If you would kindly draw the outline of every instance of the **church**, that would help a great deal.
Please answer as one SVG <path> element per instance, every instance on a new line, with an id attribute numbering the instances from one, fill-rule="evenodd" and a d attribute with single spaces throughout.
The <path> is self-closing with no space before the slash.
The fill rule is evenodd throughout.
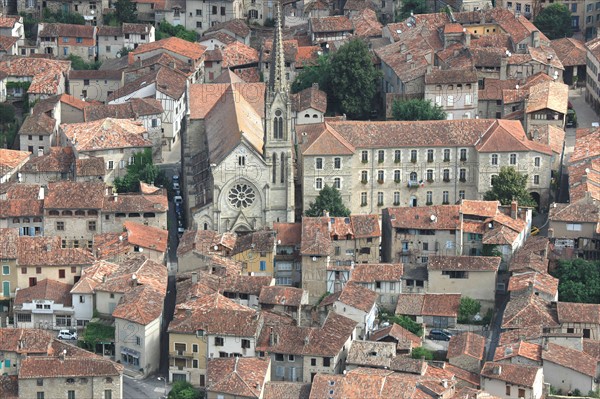
<path id="1" fill-rule="evenodd" d="M 278 222 L 295 222 L 295 202 L 294 125 L 298 109 L 293 109 L 293 102 L 307 95 L 290 95 L 286 76 L 281 21 L 278 13 L 273 45 L 272 58 L 268 86 L 263 83 L 244 83 L 234 72 L 226 71 L 211 84 L 192 84 L 189 91 L 190 103 L 187 131 L 183 138 L 183 190 L 188 228 L 216 230 L 220 232 L 231 231 L 241 233 L 269 227 Z M 306 89 L 312 93 L 319 90 Z M 319 116 L 322 121 L 323 109 Z"/>

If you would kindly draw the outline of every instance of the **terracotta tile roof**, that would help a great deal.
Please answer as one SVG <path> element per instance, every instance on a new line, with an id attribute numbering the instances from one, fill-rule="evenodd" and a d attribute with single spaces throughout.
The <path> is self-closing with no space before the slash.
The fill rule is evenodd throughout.
<path id="1" fill-rule="evenodd" d="M 54 338 L 50 332 L 44 330 L 36 329 L 8 328 L 0 328 L 0 350 L 4 352 L 14 352 L 24 354 L 47 354 L 52 342 Z"/>
<path id="2" fill-rule="evenodd" d="M 128 54 L 130 62 L 133 60 L 137 59 L 137 55 L 157 50 L 162 50 L 181 55 L 194 60 L 200 60 L 206 51 L 206 47 L 199 44 L 190 42 L 176 37 L 171 37 L 159 40 L 154 42 L 141 44 L 134 50 Z"/>
<path id="3" fill-rule="evenodd" d="M 0 397 L 7 399 L 19 399 L 18 390 L 18 375 L 7 376 L 9 375 L 4 375 L 0 377 Z"/>
<path id="4" fill-rule="evenodd" d="M 425 84 L 454 84 L 458 83 L 462 84 L 467 83 L 473 83 L 477 82 L 477 75 L 475 69 L 451 69 L 447 70 L 443 69 L 433 69 L 425 75 Z"/>
<path id="5" fill-rule="evenodd" d="M 148 286 L 155 291 L 160 293 L 164 297 L 168 278 L 168 274 L 165 266 L 145 258 L 145 257 L 137 254 L 120 261 L 118 269 L 107 275 L 103 281 L 95 287 L 96 291 L 119 293 L 126 293 L 135 288 L 133 278 L 135 274 L 137 286 Z"/>
<path id="6" fill-rule="evenodd" d="M 196 251 L 202 254 L 217 254 L 222 253 L 224 248 L 231 251 L 235 245 L 237 238 L 237 234 L 228 232 L 220 234 L 218 232 L 210 230 L 186 230 L 179 241 L 179 245 L 177 251 L 178 257 L 192 251 Z"/>
<path id="7" fill-rule="evenodd" d="M 311 329 L 308 341 L 304 346 L 303 353 L 305 355 L 326 356 L 333 357 L 339 354 L 347 340 L 352 336 L 357 324 L 355 321 L 330 311 L 321 329 L 319 328 Z"/>
<path id="8" fill-rule="evenodd" d="M 0 148 L 0 173 L 6 173 L 18 167 L 28 159 L 31 155 L 31 153 L 27 151 L 10 150 L 8 149 Z"/>
<path id="9" fill-rule="evenodd" d="M 296 59 L 295 58 L 296 68 L 300 68 L 306 66 L 313 65 L 317 65 L 319 55 L 322 54 L 322 50 L 320 46 L 299 46 L 297 50 Z"/>
<path id="10" fill-rule="evenodd" d="M 236 239 L 235 244 L 231 253 L 233 255 L 239 254 L 246 251 L 263 252 L 272 253 L 275 249 L 275 234 L 273 230 L 261 230 L 240 236 Z"/>
<path id="11" fill-rule="evenodd" d="M 337 300 L 344 304 L 355 308 L 364 312 L 369 313 L 376 304 L 378 294 L 371 290 L 356 284 L 348 283 L 343 288 Z"/>
<path id="12" fill-rule="evenodd" d="M 9 199 L 7 200 L 0 200 L 0 218 L 19 217 L 27 216 L 34 217 L 43 215 L 43 201 L 34 199 Z"/>
<path id="13" fill-rule="evenodd" d="M 509 278 L 508 291 L 518 291 L 527 289 L 531 286 L 534 290 L 546 293 L 550 295 L 555 296 L 558 292 L 558 288 L 559 280 L 546 273 L 542 273 L 532 271 L 519 274 L 514 274 Z"/>
<path id="14" fill-rule="evenodd" d="M 533 387 L 537 376 L 541 369 L 540 367 L 534 366 L 529 366 L 517 364 L 503 363 L 486 362 L 481 371 L 481 377 L 498 380 L 525 387 Z M 495 367 L 497 371 L 497 367 L 500 367 L 500 374 L 494 374 Z"/>
<path id="15" fill-rule="evenodd" d="M 319 90 L 318 86 L 314 85 L 301 91 L 293 95 L 292 100 L 293 107 L 296 112 L 304 111 L 309 108 L 312 108 L 323 113 L 325 113 L 327 109 L 327 96 L 325 92 Z"/>
<path id="16" fill-rule="evenodd" d="M 517 342 L 503 345 L 497 347 L 494 357 L 494 361 L 497 362 L 510 359 L 514 357 L 522 357 L 537 362 L 541 365 L 542 355 L 542 346 L 534 343 L 530 343 L 526 341 L 519 341 Z"/>
<path id="17" fill-rule="evenodd" d="M 46 155 L 30 158 L 25 165 L 21 168 L 21 173 L 30 173 L 51 172 L 68 173 L 70 170 L 72 165 L 75 160 L 72 147 L 50 147 L 50 152 Z M 104 162 L 103 164 L 103 172 L 104 170 Z"/>
<path id="18" fill-rule="evenodd" d="M 119 267 L 117 264 L 100 260 L 93 263 L 94 264 L 82 270 L 82 274 L 80 280 L 75 284 L 71 290 L 71 294 L 90 294 L 94 293 L 95 287 L 103 282 L 104 277 L 114 273 Z"/>
<path id="19" fill-rule="evenodd" d="M 381 37 L 383 25 L 379 21 L 376 12 L 369 8 L 365 8 L 355 16 L 351 17 L 351 21 L 354 27 L 354 32 L 355 36 L 362 37 Z M 348 2 L 345 4 L 348 5 Z"/>
<path id="20" fill-rule="evenodd" d="M 569 66 L 577 66 L 586 64 L 586 53 L 587 51 L 585 45 L 582 41 L 572 38 L 563 38 L 559 39 L 551 40 L 551 45 L 562 64 L 566 67 Z"/>
<path id="21" fill-rule="evenodd" d="M 294 306 L 300 306 L 304 297 L 306 297 L 306 291 L 300 288 L 277 286 L 263 286 L 260 292 L 259 300 L 259 304 Z"/>
<path id="22" fill-rule="evenodd" d="M 473 373 L 448 363 L 444 363 L 444 370 L 452 373 L 457 380 L 461 380 L 471 385 L 476 387 L 480 386 L 480 378 L 479 374 Z M 491 395 L 486 396 L 482 395 L 482 391 L 478 391 L 478 393 L 474 393 L 474 397 L 470 398 L 463 389 L 457 391 L 453 399 L 482 399 L 491 397 Z"/>
<path id="23" fill-rule="evenodd" d="M 565 141 L 565 131 L 553 125 L 541 125 L 535 127 L 532 132 L 532 140 L 537 141 L 550 147 L 554 153 L 558 154 L 562 154 Z"/>
<path id="24" fill-rule="evenodd" d="M 264 386 L 263 399 L 309 399 L 311 384 L 305 383 L 300 383 L 277 381 L 269 381 Z"/>
<path id="25" fill-rule="evenodd" d="M 330 234 L 328 230 L 328 219 L 324 217 L 302 217 L 302 236 L 300 254 L 308 256 L 326 256 L 330 254 L 332 247 Z"/>
<path id="26" fill-rule="evenodd" d="M 321 328 L 315 327 L 302 327 L 294 325 L 289 325 L 277 323 L 265 323 L 256 342 L 256 350 L 272 353 L 290 354 L 297 355 L 303 355 L 306 343 L 310 341 L 311 332 Z M 349 338 L 346 335 L 345 339 Z M 332 350 L 335 352 L 336 348 Z"/>
<path id="27" fill-rule="evenodd" d="M 569 160 L 569 165 L 572 165 L 585 159 L 592 158 L 596 158 L 600 153 L 600 128 L 591 128 L 589 129 L 577 129 L 576 134 L 576 140 L 574 148 Z"/>
<path id="28" fill-rule="evenodd" d="M 586 49 L 590 52 L 592 56 L 596 58 L 597 60 L 600 59 L 600 38 L 597 37 L 585 43 Z"/>
<path id="29" fill-rule="evenodd" d="M 124 97 L 131 97 L 142 87 L 147 87 L 154 84 L 157 92 L 163 93 L 172 98 L 176 99 L 180 99 L 185 93 L 187 85 L 187 77 L 185 73 L 181 71 L 172 69 L 167 66 L 162 66 L 155 70 L 143 75 L 135 80 L 128 83 L 115 91 L 107 97 L 107 102 L 111 102 Z"/>
<path id="30" fill-rule="evenodd" d="M 8 16 L 1 16 L 0 19 L 0 28 L 12 28 L 14 27 L 16 23 L 20 22 L 20 19 L 23 17 L 17 16 L 10 16 L 6 15 Z"/>
<path id="31" fill-rule="evenodd" d="M 518 342 L 522 340 L 531 340 L 538 339 L 544 336 L 543 330 L 543 326 L 528 326 L 530 327 L 518 328 L 501 332 L 500 336 L 499 345 L 505 345 Z"/>
<path id="32" fill-rule="evenodd" d="M 70 80 L 95 79 L 104 80 L 114 80 L 121 81 L 123 72 L 119 70 L 71 70 L 68 76 Z M 81 101 L 73 96 L 70 96 L 65 94 L 62 96 L 69 97 Z"/>
<path id="33" fill-rule="evenodd" d="M 321 155 L 325 154 L 336 155 L 352 155 L 355 151 L 355 147 L 333 129 L 328 123 L 316 123 L 318 124 L 296 125 L 296 131 L 302 138 L 301 146 L 303 155 Z"/>
<path id="34" fill-rule="evenodd" d="M 223 276 L 221 279 L 220 292 L 232 292 L 258 296 L 261 295 L 263 289 L 270 286 L 273 282 L 272 276 L 262 276 L 240 275 L 231 275 L 229 276 Z"/>
<path id="35" fill-rule="evenodd" d="M 165 213 L 168 209 L 168 201 L 166 189 L 161 189 L 154 194 L 132 193 L 119 194 L 118 196 L 110 195 L 103 197 L 103 203 L 101 206 L 103 213 L 132 212 L 142 213 L 144 212 Z"/>
<path id="36" fill-rule="evenodd" d="M 176 306 L 175 316 L 169 326 L 169 332 L 173 332 L 195 334 L 197 330 L 203 330 L 207 334 L 212 334 L 227 335 L 245 337 L 256 336 L 259 328 L 259 314 L 254 310 L 250 308 L 239 304 L 227 298 L 220 294 L 216 293 L 192 299 Z"/>
<path id="37" fill-rule="evenodd" d="M 461 294 L 400 294 L 398 298 L 398 303 L 396 309 L 396 314 L 405 315 L 440 316 L 445 317 L 457 317 Z"/>
<path id="38" fill-rule="evenodd" d="M 265 87 L 264 83 L 256 84 L 236 83 L 238 84 L 200 84 L 192 85 L 190 89 L 190 99 L 191 119 L 205 119 L 208 125 L 214 124 L 215 128 L 207 130 L 207 142 L 210 162 L 218 164 L 232 151 L 237 147 L 243 138 L 258 152 L 262 154 L 264 133 L 262 123 L 262 118 L 264 114 L 264 97 Z M 237 116 L 233 119 L 231 115 Z"/>
<path id="39" fill-rule="evenodd" d="M 567 302 L 558 302 L 557 305 L 558 319 L 561 324 L 566 323 L 580 323 L 600 325 L 600 304 L 575 303 Z"/>
<path id="40" fill-rule="evenodd" d="M 296 245 L 300 245 L 301 239 L 302 223 L 273 223 L 273 229 L 276 233 L 277 245 L 288 246 Z"/>
<path id="41" fill-rule="evenodd" d="M 354 28 L 352 22 L 345 16 L 327 16 L 329 17 L 310 18 L 309 22 L 309 26 L 311 26 L 311 31 L 315 33 L 342 32 L 345 31 L 353 32 Z"/>
<path id="42" fill-rule="evenodd" d="M 78 248 L 62 248 L 61 241 L 61 237 L 56 236 L 52 237 L 35 237 L 21 236 L 19 239 L 18 262 L 20 266 L 86 266 L 93 264 L 93 258 L 90 252 L 84 249 Z"/>
<path id="43" fill-rule="evenodd" d="M 142 123 L 124 119 L 105 118 L 99 120 L 88 122 L 68 124 L 62 124 L 61 129 L 67 138 L 78 151 L 95 151 L 111 149 L 138 147 L 152 147 L 152 142 L 143 136 L 148 133 Z"/>
<path id="44" fill-rule="evenodd" d="M 91 39 L 95 39 L 94 35 L 96 29 L 94 26 L 82 25 L 69 24 L 57 23 L 42 23 L 42 30 L 37 34 L 41 37 L 78 37 Z"/>
<path id="45" fill-rule="evenodd" d="M 103 157 L 89 157 L 91 158 L 77 159 L 75 162 L 75 175 L 79 177 L 88 176 L 96 176 L 102 179 L 105 175 L 105 169 L 106 165 Z"/>
<path id="46" fill-rule="evenodd" d="M 16 293 L 15 299 L 14 301 L 15 305 L 22 305 L 25 303 L 32 303 L 38 300 L 48 300 L 52 301 L 56 304 L 61 304 L 66 307 L 72 307 L 72 297 L 70 293 L 73 286 L 54 280 L 45 279 L 38 282 L 35 286 L 19 289 Z"/>
<path id="47" fill-rule="evenodd" d="M 545 82 L 532 86 L 529 90 L 529 98 L 525 108 L 526 113 L 536 112 L 540 110 L 547 109 L 565 114 L 567 113 L 568 97 L 568 87 L 566 84 L 559 82 Z"/>
<path id="48" fill-rule="evenodd" d="M 549 146 L 529 139 L 523 129 L 521 122 L 517 120 L 512 121 L 506 120 L 496 120 L 480 141 L 476 146 L 477 151 L 485 153 L 490 152 L 530 151 L 539 152 L 545 154 L 552 155 L 552 151 Z"/>
<path id="49" fill-rule="evenodd" d="M 448 359 L 464 355 L 477 359 L 481 361 L 484 357 L 485 345 L 485 338 L 477 334 L 470 332 L 464 332 L 451 337 L 448 347 Z"/>
<path id="50" fill-rule="evenodd" d="M 207 363 L 207 391 L 248 398 L 262 398 L 262 393 L 266 380 L 270 380 L 270 359 L 249 358 L 235 357 L 224 359 L 210 359 Z"/>
<path id="51" fill-rule="evenodd" d="M 442 205 L 440 206 L 412 207 L 388 208 L 388 212 L 391 224 L 393 228 L 438 230 L 455 230 L 459 228 L 459 217 L 460 205 Z M 431 216 L 436 216 L 433 222 Z"/>
<path id="52" fill-rule="evenodd" d="M 357 283 L 372 283 L 378 281 L 401 281 L 403 274 L 403 266 L 400 262 L 396 264 L 357 264 L 352 272 L 350 281 Z"/>
<path id="53" fill-rule="evenodd" d="M 0 259 L 17 259 L 17 254 L 19 235 L 19 228 L 0 228 Z"/>
<path id="54" fill-rule="evenodd" d="M 229 31 L 234 34 L 241 37 L 245 37 L 250 35 L 251 31 L 245 21 L 241 19 L 234 19 L 221 23 L 219 23 L 211 27 L 205 32 L 206 34 L 223 30 Z"/>
<path id="55" fill-rule="evenodd" d="M 55 132 L 56 124 L 56 120 L 44 113 L 40 113 L 27 116 L 19 130 L 19 135 L 43 135 L 45 136 L 50 135 Z"/>
<path id="56" fill-rule="evenodd" d="M 44 202 L 44 208 L 49 209 L 101 209 L 104 199 L 105 185 L 101 182 L 83 182 L 62 181 L 58 182 L 53 182 L 48 184 L 48 190 Z"/>
<path id="57" fill-rule="evenodd" d="M 375 341 L 379 341 L 391 337 L 395 339 L 400 347 L 412 346 L 417 347 L 422 345 L 422 339 L 398 324 L 392 323 L 392 325 L 372 332 L 370 336 L 369 335 L 369 340 Z M 410 345 L 404 344 L 406 342 L 410 343 Z"/>
<path id="58" fill-rule="evenodd" d="M 465 256 L 434 256 L 429 258 L 428 269 L 431 270 L 448 270 L 452 271 L 456 270 L 465 271 L 487 271 L 496 272 L 498 269 L 501 261 L 501 257 Z"/>
<path id="59" fill-rule="evenodd" d="M 4 51 L 8 52 L 18 41 L 19 39 L 18 37 L 6 36 L 0 36 L 0 51 Z"/>
<path id="60" fill-rule="evenodd" d="M 53 95 L 60 94 L 60 75 L 65 76 L 70 69 L 70 61 L 57 61 L 44 58 L 24 57 L 22 58 L 13 58 L 0 62 L 0 72 L 5 72 L 8 76 L 17 77 L 31 77 L 32 79 L 27 93 L 34 94 Z"/>
<path id="61" fill-rule="evenodd" d="M 348 351 L 346 362 L 348 364 L 356 366 L 384 368 L 389 368 L 390 364 L 396 353 L 396 345 L 391 342 L 359 341 L 353 341 Z"/>
<path id="62" fill-rule="evenodd" d="M 259 63 L 259 54 L 257 50 L 242 43 L 237 41 L 236 41 L 220 49 L 223 61 L 221 66 L 224 68 L 232 68 L 251 65 Z"/>
<path id="63" fill-rule="evenodd" d="M 542 358 L 544 362 L 548 362 L 556 364 L 565 368 L 568 368 L 577 372 L 593 378 L 597 377 L 597 369 L 598 359 L 588 355 L 584 352 L 573 349 L 552 343 L 548 343 L 548 347 L 542 351 Z"/>
<path id="64" fill-rule="evenodd" d="M 583 351 L 592 357 L 600 361 L 600 340 L 583 339 Z"/>
<path id="65" fill-rule="evenodd" d="M 122 319 L 142 325 L 146 325 L 161 317 L 163 312 L 163 304 L 166 292 L 167 282 L 165 278 L 163 289 L 158 291 L 155 286 L 147 285 L 138 285 L 127 291 L 114 310 L 112 314 L 113 317 Z"/>
<path id="66" fill-rule="evenodd" d="M 204 43 L 210 40 L 216 40 L 226 45 L 232 43 L 237 40 L 225 32 L 219 31 L 209 33 L 205 33 L 199 40 L 200 43 Z M 205 56 L 206 58 L 206 54 L 205 52 Z"/>
<path id="67" fill-rule="evenodd" d="M 538 325 L 546 327 L 555 327 L 559 325 L 556 309 L 552 308 L 551 304 L 533 293 L 516 293 L 511 295 L 510 299 L 503 314 L 502 329 L 515 328 L 520 328 Z"/>
<path id="68" fill-rule="evenodd" d="M 129 221 L 125 221 L 123 225 L 125 230 L 127 231 L 127 239 L 129 243 L 140 247 L 154 250 L 159 252 L 166 253 L 168 245 L 168 230 L 166 230 L 155 227 Z"/>
<path id="69" fill-rule="evenodd" d="M 519 81 L 515 79 L 511 79 L 503 80 L 497 79 L 485 78 L 484 81 L 483 89 L 480 87 L 478 91 L 478 101 L 495 100 L 501 100 L 503 97 L 503 91 L 509 89 L 515 89 L 516 85 L 519 84 Z"/>
<path id="70" fill-rule="evenodd" d="M 90 377 L 105 376 L 120 376 L 124 367 L 112 361 L 101 357 L 81 357 L 83 356 L 61 358 L 57 356 L 42 357 L 38 356 L 30 356 L 21 360 L 19 372 L 19 379 L 56 378 Z"/>

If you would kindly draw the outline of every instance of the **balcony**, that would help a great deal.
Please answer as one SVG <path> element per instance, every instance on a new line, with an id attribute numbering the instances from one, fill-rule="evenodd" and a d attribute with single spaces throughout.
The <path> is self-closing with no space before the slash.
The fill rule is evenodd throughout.
<path id="1" fill-rule="evenodd" d="M 185 351 L 170 351 L 169 354 L 170 357 L 177 358 L 190 358 L 194 357 L 194 353 L 193 352 Z"/>
<path id="2" fill-rule="evenodd" d="M 409 189 L 410 188 L 417 188 L 419 187 L 421 182 L 417 181 L 410 180 L 407 185 Z"/>

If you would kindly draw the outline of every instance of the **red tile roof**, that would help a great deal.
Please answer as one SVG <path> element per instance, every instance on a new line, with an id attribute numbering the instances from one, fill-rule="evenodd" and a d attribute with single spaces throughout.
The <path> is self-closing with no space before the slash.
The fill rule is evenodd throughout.
<path id="1" fill-rule="evenodd" d="M 15 305 L 22 305 L 25 303 L 32 303 L 38 300 L 47 300 L 52 301 L 56 304 L 61 304 L 66 307 L 72 307 L 72 297 L 70 293 L 73 286 L 54 280 L 45 279 L 40 281 L 34 286 L 20 289 L 16 292 L 15 301 L 14 300 Z"/>
<path id="2" fill-rule="evenodd" d="M 146 129 L 141 122 L 137 122 L 126 119 L 120 119 L 107 118 L 89 122 L 66 124 L 62 124 L 61 128 L 66 137 L 79 152 L 84 151 L 98 151 L 111 149 L 152 147 L 152 142 L 143 136 L 147 135 Z"/>
<path id="3" fill-rule="evenodd" d="M 123 226 L 127 232 L 127 239 L 129 243 L 140 247 L 154 250 L 165 254 L 168 246 L 168 231 L 166 230 L 155 227 L 129 221 L 126 221 Z"/>
<path id="4" fill-rule="evenodd" d="M 572 323 L 593 324 L 600 325 L 600 304 L 575 303 L 567 302 L 558 302 L 557 305 L 558 319 L 560 323 Z"/>
<path id="5" fill-rule="evenodd" d="M 464 332 L 451 337 L 448 347 L 448 352 L 447 357 L 450 359 L 464 355 L 471 357 L 478 360 L 483 360 L 485 348 L 485 338 L 477 334 L 470 332 Z"/>
<path id="6" fill-rule="evenodd" d="M 593 378 L 597 377 L 597 369 L 598 359 L 595 358 L 583 352 L 563 346 L 552 343 L 548 343 L 548 347 L 542 351 L 542 358 L 544 362 L 548 362 L 556 364 L 565 368 L 568 368 L 582 374 Z"/>
<path id="7" fill-rule="evenodd" d="M 506 329 L 511 328 L 522 328 L 532 326 L 557 327 L 559 324 L 557 317 L 556 310 L 552 308 L 551 304 L 533 293 L 526 292 L 518 295 L 512 294 L 503 315 L 502 328 Z"/>
<path id="8" fill-rule="evenodd" d="M 309 22 L 309 26 L 311 26 L 311 31 L 317 33 L 340 32 L 347 31 L 352 32 L 354 29 L 352 22 L 345 16 L 327 16 L 329 17 L 310 18 Z"/>
<path id="9" fill-rule="evenodd" d="M 501 257 L 466 256 L 434 256 L 429 258 L 428 270 L 445 271 L 484 271 L 497 272 L 500 265 Z"/>
<path id="10" fill-rule="evenodd" d="M 398 298 L 398 303 L 396 309 L 396 314 L 405 315 L 432 316 L 453 317 L 457 317 L 461 294 L 400 294 Z"/>
<path id="11" fill-rule="evenodd" d="M 87 25 L 81 25 L 58 23 L 44 23 L 40 25 L 41 29 L 38 35 L 41 37 L 78 37 L 91 39 L 95 39 L 95 33 L 96 29 L 95 26 Z"/>
<path id="12" fill-rule="evenodd" d="M 51 95 L 62 94 L 60 91 L 60 84 L 70 69 L 70 61 L 58 61 L 45 58 L 24 57 L 20 58 L 13 58 L 0 62 L 0 72 L 3 72 L 12 77 L 31 77 L 32 79 L 28 91 L 29 94 Z"/>
<path id="13" fill-rule="evenodd" d="M 530 343 L 526 341 L 519 341 L 515 343 L 511 343 L 500 346 L 497 347 L 494 357 L 494 361 L 498 362 L 498 361 L 510 359 L 518 356 L 537 362 L 541 364 L 542 356 L 542 346 L 534 343 Z"/>
<path id="14" fill-rule="evenodd" d="M 146 325 L 162 317 L 163 309 L 163 304 L 166 292 L 167 281 L 165 278 L 161 288 L 158 284 L 150 285 L 138 285 L 133 287 L 124 294 L 119 303 L 112 313 L 112 317 L 126 320 L 141 325 Z"/>
<path id="15" fill-rule="evenodd" d="M 311 385 L 307 383 L 301 383 L 277 381 L 271 381 L 264 384 L 263 399 L 309 399 Z"/>
<path id="16" fill-rule="evenodd" d="M 42 357 L 38 356 L 30 356 L 21 360 L 19 372 L 19 379 L 56 378 L 91 377 L 105 376 L 110 377 L 116 377 L 121 375 L 123 366 L 116 363 L 108 359 L 97 357 L 66 357 L 63 359 L 57 356 Z"/>
<path id="17" fill-rule="evenodd" d="M 87 266 L 93 264 L 93 257 L 90 252 L 85 249 L 79 248 L 62 248 L 61 237 L 57 236 L 49 237 L 36 237 L 20 236 L 19 241 L 18 264 L 22 266 Z"/>
<path id="18" fill-rule="evenodd" d="M 252 32 L 244 20 L 240 19 L 233 19 L 222 23 L 218 23 L 208 29 L 205 33 L 208 34 L 213 32 L 217 32 L 222 30 L 229 31 L 234 34 L 241 37 L 247 37 Z"/>
<path id="19" fill-rule="evenodd" d="M 293 306 L 297 307 L 301 305 L 303 297 L 307 298 L 304 290 L 300 288 L 277 286 L 263 286 L 260 292 L 259 301 L 260 304 Z"/>
<path id="20" fill-rule="evenodd" d="M 105 188 L 105 184 L 101 182 L 83 182 L 61 181 L 48 184 L 48 191 L 45 197 L 44 204 L 45 209 L 66 209 L 70 210 L 81 209 L 101 209 L 104 201 Z"/>
<path id="21" fill-rule="evenodd" d="M 350 282 L 359 283 L 373 283 L 377 281 L 388 281 L 397 282 L 401 281 L 404 270 L 402 263 L 392 264 L 357 264 L 352 271 Z"/>
<path id="22" fill-rule="evenodd" d="M 481 371 L 481 377 L 503 381 L 508 383 L 525 387 L 533 387 L 538 373 L 541 373 L 541 367 L 533 366 L 529 366 L 517 364 L 503 363 L 486 362 Z M 493 371 L 499 371 L 498 375 Z"/>
<path id="23" fill-rule="evenodd" d="M 168 38 L 149 43 L 140 44 L 136 49 L 129 53 L 130 65 L 133 60 L 137 59 L 137 55 L 156 50 L 163 50 L 178 54 L 194 60 L 200 60 L 206 51 L 206 47 L 199 44 L 190 42 L 176 37 L 170 37 Z"/>
<path id="24" fill-rule="evenodd" d="M 586 64 L 586 53 L 587 51 L 585 45 L 582 41 L 572 38 L 559 38 L 551 41 L 551 46 L 560 60 L 563 66 L 578 66 Z"/>
<path id="25" fill-rule="evenodd" d="M 300 245 L 301 239 L 302 223 L 273 223 L 273 229 L 276 233 L 277 245 L 290 246 Z"/>
<path id="26" fill-rule="evenodd" d="M 422 339 L 398 324 L 392 323 L 392 325 L 372 332 L 369 338 L 370 340 L 377 341 L 387 339 L 390 337 L 398 341 L 399 346 L 404 342 L 409 342 L 416 347 L 421 346 L 422 342 Z"/>
<path id="27" fill-rule="evenodd" d="M 514 274 L 509 278 L 508 291 L 519 291 L 527 289 L 531 286 L 535 291 L 544 292 L 554 297 L 558 292 L 558 288 L 559 280 L 546 273 L 541 273 L 533 271 L 522 273 Z"/>
<path id="28" fill-rule="evenodd" d="M 207 366 L 207 391 L 222 394 L 232 395 L 236 397 L 253 398 L 261 398 L 264 387 L 266 381 L 270 379 L 270 359 L 234 357 L 225 359 L 209 359 Z"/>
<path id="29" fill-rule="evenodd" d="M 378 294 L 371 290 L 357 284 L 347 283 L 342 290 L 337 300 L 345 305 L 351 306 L 366 313 L 370 312 L 376 304 Z M 322 301 L 320 306 L 324 306 L 327 298 Z"/>

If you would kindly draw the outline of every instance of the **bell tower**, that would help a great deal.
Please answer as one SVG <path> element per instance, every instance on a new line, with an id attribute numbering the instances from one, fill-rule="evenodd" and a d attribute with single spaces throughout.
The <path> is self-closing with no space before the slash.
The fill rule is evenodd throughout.
<path id="1" fill-rule="evenodd" d="M 264 130 L 264 157 L 270 167 L 270 211 L 272 221 L 289 222 L 294 222 L 294 174 L 292 153 L 293 145 L 291 98 L 289 90 L 285 61 L 282 27 L 282 19 L 281 4 L 276 2 L 276 20 L 269 67 L 269 80 L 266 92 Z"/>

